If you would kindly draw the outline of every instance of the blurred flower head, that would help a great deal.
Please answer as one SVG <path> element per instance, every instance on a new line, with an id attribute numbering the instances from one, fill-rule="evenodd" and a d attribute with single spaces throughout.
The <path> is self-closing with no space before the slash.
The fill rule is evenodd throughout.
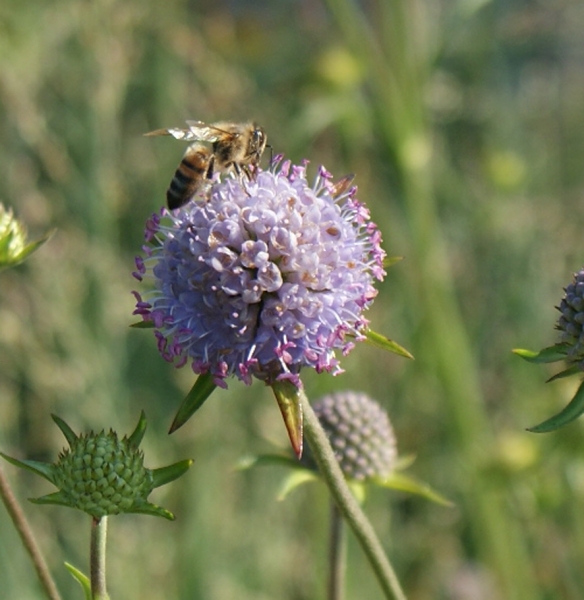
<path id="1" fill-rule="evenodd" d="M 352 491 L 360 502 L 364 501 L 368 490 L 372 486 L 396 490 L 421 496 L 445 506 L 452 506 L 451 502 L 428 485 L 402 472 L 415 460 L 413 456 L 398 456 L 396 437 L 389 416 L 384 408 L 365 393 L 349 390 L 342 390 L 324 396 L 310 404 L 326 435 L 339 466 Z M 301 485 L 319 479 L 318 454 L 314 454 L 309 444 L 299 460 L 277 454 L 269 454 L 247 457 L 240 462 L 241 469 L 264 465 L 275 465 L 289 467 L 290 473 L 283 482 L 278 499 L 283 499 L 287 494 Z"/>
<path id="2" fill-rule="evenodd" d="M 359 481 L 374 479 L 386 480 L 395 469 L 397 462 L 397 450 L 395 434 L 387 413 L 377 402 L 364 393 L 346 390 L 334 393 L 323 397 L 312 406 L 329 439 L 332 448 L 343 473 L 347 479 Z M 304 459 L 311 463 L 310 451 Z"/>
<path id="3" fill-rule="evenodd" d="M 143 453 L 139 448 L 146 426 L 145 418 L 142 414 L 135 430 L 130 436 L 120 439 L 114 431 L 76 435 L 63 420 L 55 416 L 53 418 L 67 439 L 70 447 L 62 451 L 56 463 L 52 464 L 33 461 L 20 461 L 0 453 L 7 460 L 17 466 L 28 469 L 44 477 L 57 487 L 60 491 L 30 501 L 41 504 L 56 504 L 79 509 L 96 518 L 123 513 L 140 513 L 174 519 L 172 513 L 149 502 L 147 498 L 153 489 L 174 480 L 184 473 L 192 463 L 190 459 L 153 471 L 145 467 Z"/>
<path id="4" fill-rule="evenodd" d="M 558 309 L 561 313 L 556 327 L 561 333 L 561 343 L 566 344 L 567 348 L 567 355 L 566 357 L 569 362 L 578 364 L 580 369 L 584 371 L 584 268 L 574 274 L 572 282 L 565 289 L 565 294 L 560 303 Z"/>
<path id="5" fill-rule="evenodd" d="M 18 220 L 14 216 L 12 210 L 6 208 L 0 202 L 0 270 L 16 265 L 23 261 L 26 257 L 34 251 L 50 237 L 51 233 L 39 240 L 29 243 L 28 244 L 26 227 Z"/>
<path id="6" fill-rule="evenodd" d="M 555 328 L 560 331 L 560 341 L 552 346 L 546 347 L 539 351 L 533 351 L 521 348 L 517 348 L 512 351 L 525 360 L 536 364 L 541 363 L 552 363 L 562 361 L 567 363 L 566 368 L 549 378 L 548 381 L 553 381 L 576 375 L 580 376 L 584 370 L 584 268 L 574 274 L 572 281 L 564 290 L 565 294 L 557 308 L 561 314 Z M 541 433 L 553 431 L 572 422 L 584 413 L 584 379 L 580 384 L 570 401 L 561 411 L 537 425 L 528 428 L 530 432 Z"/>
<path id="7" fill-rule="evenodd" d="M 312 186 L 306 179 L 306 164 L 295 166 L 277 159 L 269 171 L 258 170 L 255 180 L 243 183 L 234 176 L 213 185 L 208 202 L 193 201 L 171 214 L 164 209 L 147 221 L 144 255 L 136 259 L 136 279 L 153 279 L 153 289 L 137 297 L 136 314 L 153 323 L 161 356 L 180 367 L 189 362 L 195 374 L 211 374 L 216 384 L 225 387 L 225 379 L 232 374 L 249 385 L 254 376 L 269 383 L 288 380 L 300 387 L 299 371 L 304 367 L 314 367 L 317 371 L 340 372 L 337 353 L 347 354 L 362 336 L 368 322 L 362 314 L 375 297 L 374 282 L 384 277 L 381 237 L 366 208 L 355 198 L 356 188 L 350 186 L 351 178 L 333 184 L 331 175 L 322 167 Z"/>

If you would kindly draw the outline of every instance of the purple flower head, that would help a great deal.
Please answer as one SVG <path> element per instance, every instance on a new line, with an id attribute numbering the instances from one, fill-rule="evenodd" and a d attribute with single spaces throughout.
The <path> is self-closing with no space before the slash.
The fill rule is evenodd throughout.
<path id="1" fill-rule="evenodd" d="M 580 370 L 584 370 L 584 268 L 574 274 L 572 281 L 565 289 L 565 294 L 560 303 L 558 309 L 561 313 L 558 321 L 556 327 L 561 333 L 561 342 L 567 345 L 567 357 L 568 361 L 577 365 Z"/>
<path id="2" fill-rule="evenodd" d="M 373 283 L 384 278 L 381 237 L 364 206 L 355 199 L 356 187 L 332 182 L 330 174 L 322 167 L 312 186 L 306 180 L 306 168 L 277 160 L 269 171 L 258 170 L 254 180 L 243 182 L 233 176 L 213 185 L 208 201 L 192 201 L 172 214 L 164 209 L 147 221 L 143 256 L 137 258 L 135 276 L 139 281 L 153 279 L 155 288 L 142 295 L 136 293 L 136 313 L 154 324 L 159 351 L 165 359 L 181 367 L 189 361 L 195 374 L 212 373 L 216 384 L 224 386 L 226 377 L 234 375 L 249 385 L 253 376 L 270 383 L 287 378 L 300 387 L 299 371 L 306 366 L 339 374 L 337 352 L 348 353 L 369 322 L 362 316 L 376 295 Z"/>

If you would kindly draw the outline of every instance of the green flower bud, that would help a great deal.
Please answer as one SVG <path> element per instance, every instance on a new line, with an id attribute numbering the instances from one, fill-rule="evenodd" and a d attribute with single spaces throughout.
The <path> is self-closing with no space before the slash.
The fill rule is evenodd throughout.
<path id="1" fill-rule="evenodd" d="M 91 432 L 77 436 L 63 420 L 55 416 L 53 418 L 67 439 L 70 447 L 62 451 L 56 464 L 41 463 L 34 461 L 19 461 L 0 453 L 9 462 L 33 471 L 51 481 L 60 491 L 30 501 L 37 503 L 63 505 L 81 510 L 96 518 L 123 513 L 142 513 L 174 519 L 174 514 L 147 501 L 148 496 L 153 489 L 175 479 L 184 473 L 193 462 L 189 459 L 161 469 L 151 470 L 145 467 L 143 453 L 138 447 L 145 432 L 146 422 L 143 412 L 135 430 L 129 437 L 120 439 L 115 431 L 95 433 Z"/>
<path id="2" fill-rule="evenodd" d="M 92 433 L 79 436 L 70 448 L 62 452 L 55 467 L 55 482 L 67 505 L 73 506 L 97 518 L 129 511 L 138 504 L 145 502 L 153 487 L 153 478 L 150 470 L 143 466 L 143 453 L 129 442 L 127 438 L 120 440 L 115 432 L 111 431 L 107 434 L 102 431 L 98 434 Z"/>
<path id="3" fill-rule="evenodd" d="M 372 479 L 386 479 L 396 467 L 397 457 L 396 439 L 388 415 L 380 405 L 365 394 L 352 391 L 344 391 L 325 396 L 313 405 L 314 410 L 328 437 L 342 471 L 347 479 L 361 481 Z M 308 455 L 306 460 L 312 461 Z"/>
<path id="4" fill-rule="evenodd" d="M 21 262 L 47 240 L 52 233 L 48 234 L 40 240 L 31 243 L 27 243 L 27 234 L 25 226 L 15 218 L 11 210 L 6 208 L 0 202 L 0 270 L 17 264 Z"/>

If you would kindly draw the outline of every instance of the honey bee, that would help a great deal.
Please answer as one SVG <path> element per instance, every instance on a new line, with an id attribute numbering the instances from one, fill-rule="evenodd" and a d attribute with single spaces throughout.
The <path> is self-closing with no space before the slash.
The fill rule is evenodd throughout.
<path id="1" fill-rule="evenodd" d="M 254 123 L 234 123 L 225 121 L 211 124 L 206 124 L 200 121 L 187 121 L 187 128 L 158 129 L 144 135 L 149 136 L 171 135 L 176 139 L 194 142 L 186 150 L 167 191 L 167 204 L 169 209 L 175 209 L 184 205 L 198 193 L 207 187 L 216 172 L 224 172 L 231 169 L 241 178 L 246 177 L 251 180 L 267 144 L 267 137 L 263 129 Z M 211 148 L 199 142 L 207 142 L 212 144 Z"/>

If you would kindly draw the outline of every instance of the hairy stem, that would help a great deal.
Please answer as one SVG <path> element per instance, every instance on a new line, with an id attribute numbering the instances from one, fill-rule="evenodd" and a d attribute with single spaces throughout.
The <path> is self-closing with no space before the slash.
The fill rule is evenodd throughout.
<path id="1" fill-rule="evenodd" d="M 304 418 L 304 433 L 323 478 L 328 487 L 333 498 L 341 513 L 353 531 L 370 563 L 373 570 L 385 595 L 388 600 L 406 600 L 405 594 L 374 530 L 348 486 L 336 460 L 328 439 L 304 392 L 300 393 L 303 408 Z"/>
<path id="2" fill-rule="evenodd" d="M 327 596 L 327 600 L 343 600 L 344 596 L 344 590 L 346 563 L 346 536 L 341 512 L 335 502 L 331 500 L 330 515 L 329 548 L 329 574 Z"/>
<path id="3" fill-rule="evenodd" d="M 27 552 L 31 559 L 43 589 L 50 600 L 62 600 L 42 554 L 22 509 L 19 504 L 11 489 L 7 479 L 1 467 L 0 468 L 0 496 L 17 531 Z"/>
<path id="4" fill-rule="evenodd" d="M 90 569 L 92 600 L 110 600 L 106 590 L 106 548 L 107 526 L 107 517 L 92 518 L 92 523 L 90 547 Z"/>

